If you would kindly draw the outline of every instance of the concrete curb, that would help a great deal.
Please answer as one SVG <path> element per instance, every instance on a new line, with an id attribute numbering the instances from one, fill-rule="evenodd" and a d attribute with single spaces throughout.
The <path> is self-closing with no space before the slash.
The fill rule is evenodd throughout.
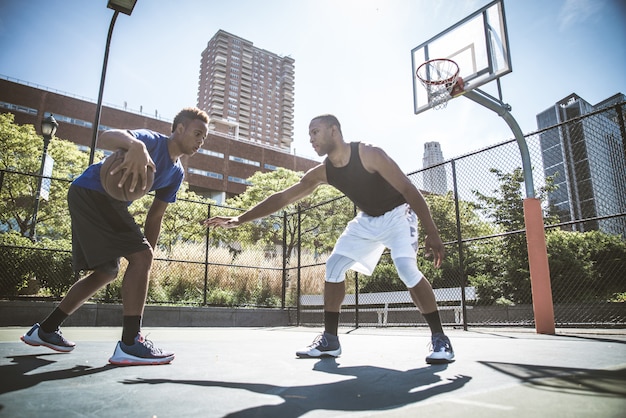
<path id="1" fill-rule="evenodd" d="M 265 327 L 286 326 L 290 325 L 289 316 L 289 311 L 276 308 L 254 308 L 198 307 L 147 305 L 144 310 L 143 325 L 149 327 Z M 0 326 L 30 326 L 35 322 L 41 322 L 57 306 L 59 302 L 41 301 L 0 301 Z M 118 304 L 108 304 L 86 303 L 65 321 L 64 326 L 82 326 L 86 327 L 101 326 L 120 326 L 122 322 L 122 306 Z"/>

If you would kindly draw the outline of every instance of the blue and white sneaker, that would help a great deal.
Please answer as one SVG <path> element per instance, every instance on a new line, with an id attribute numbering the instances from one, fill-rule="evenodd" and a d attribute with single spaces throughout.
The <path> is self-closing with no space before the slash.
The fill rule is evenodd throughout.
<path id="1" fill-rule="evenodd" d="M 431 346 L 432 350 L 425 360 L 429 364 L 444 364 L 452 362 L 454 358 L 454 352 L 452 346 L 448 337 L 442 333 L 437 333 L 432 336 L 431 342 Z"/>
<path id="2" fill-rule="evenodd" d="M 338 357 L 341 353 L 341 349 L 338 338 L 339 337 L 325 332 L 316 337 L 311 345 L 303 349 L 296 352 L 296 356 L 301 357 L 309 357 L 314 358 L 325 357 Z"/>
<path id="3" fill-rule="evenodd" d="M 156 365 L 169 364 L 175 357 L 173 352 L 167 352 L 155 347 L 151 341 L 146 339 L 140 333 L 136 336 L 133 345 L 127 345 L 121 341 L 118 342 L 112 357 L 109 360 L 110 364 L 127 366 L 132 365 Z"/>
<path id="4" fill-rule="evenodd" d="M 49 333 L 45 332 L 40 328 L 40 324 L 36 323 L 27 333 L 19 338 L 25 343 L 32 346 L 44 346 L 56 351 L 63 352 L 71 352 L 75 347 L 75 343 L 71 341 L 66 340 L 59 329 Z"/>

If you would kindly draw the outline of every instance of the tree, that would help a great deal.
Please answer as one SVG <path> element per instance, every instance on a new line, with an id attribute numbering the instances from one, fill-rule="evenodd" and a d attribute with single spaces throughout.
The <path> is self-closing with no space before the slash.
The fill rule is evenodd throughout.
<path id="1" fill-rule="evenodd" d="M 0 296 L 14 295 L 27 285 L 27 281 L 32 276 L 28 261 L 30 253 L 27 247 L 32 244 L 29 239 L 20 235 L 15 231 L 10 231 L 0 234 Z"/>
<path id="2" fill-rule="evenodd" d="M 205 229 L 199 222 L 207 217 L 206 206 L 214 202 L 203 198 L 192 191 L 188 191 L 188 183 L 183 182 L 177 194 L 177 200 L 168 206 L 163 218 L 158 244 L 163 249 L 170 252 L 176 243 L 202 243 L 204 240 Z M 149 209 L 154 199 L 154 193 L 150 193 L 135 201 L 131 205 L 129 209 L 138 225 L 143 226 Z"/>
<path id="3" fill-rule="evenodd" d="M 327 251 L 332 247 L 338 235 L 337 224 L 346 224 L 353 214 L 352 204 L 341 193 L 331 186 L 324 185 L 318 188 L 309 196 L 283 208 L 282 213 L 287 214 L 286 233 L 286 252 L 288 260 L 298 244 L 298 210 L 302 209 L 300 230 L 303 237 L 314 237 L 311 239 L 303 238 L 301 243 L 303 248 L 308 249 L 316 253 Z M 244 245 L 262 245 L 266 247 L 274 247 L 283 243 L 283 217 L 275 214 L 243 225 L 233 230 L 213 231 L 213 237 L 219 241 L 230 243 L 240 243 Z M 252 184 L 243 193 L 226 201 L 226 206 L 237 209 L 246 210 L 276 192 L 284 189 L 294 184 L 300 180 L 302 174 L 283 168 L 279 168 L 274 171 L 265 173 L 261 172 L 256 173 L 247 180 Z M 242 212 L 222 209 L 223 214 L 232 216 Z"/>
<path id="4" fill-rule="evenodd" d="M 458 227 L 456 213 L 455 200 L 451 191 L 444 195 L 428 194 L 425 198 L 430 208 L 431 214 L 438 228 L 441 238 L 445 242 L 451 242 L 455 244 L 446 246 L 446 256 L 440 269 L 435 269 L 431 260 L 418 257 L 418 262 L 420 269 L 436 288 L 443 287 L 457 287 L 462 285 L 461 281 L 464 275 L 461 269 L 457 229 L 460 228 L 461 238 L 488 235 L 493 233 L 493 226 L 479 217 L 474 203 L 467 201 L 458 201 L 459 211 Z M 467 245 L 463 247 L 464 264 L 467 274 L 467 260 L 472 258 L 473 247 Z M 425 237 L 425 232 L 420 225 L 420 237 Z"/>
<path id="5" fill-rule="evenodd" d="M 523 206 L 522 185 L 524 179 L 522 169 L 518 167 L 510 173 L 506 173 L 494 168 L 490 169 L 491 173 L 495 174 L 500 184 L 498 188 L 493 191 L 494 195 L 490 197 L 474 190 L 478 199 L 477 208 L 482 211 L 487 217 L 492 219 L 499 231 L 513 233 L 503 236 L 497 243 L 495 248 L 490 248 L 492 263 L 483 258 L 484 264 L 476 269 L 479 283 L 479 290 L 497 299 L 501 299 L 515 303 L 530 303 L 530 278 L 527 246 L 524 234 L 514 232 L 525 229 Z M 553 179 L 549 176 L 544 187 L 539 190 L 538 199 L 544 198 L 547 192 L 555 189 Z M 552 215 L 544 214 L 545 217 L 552 218 Z M 481 299 L 485 300 L 482 292 Z"/>
<path id="6" fill-rule="evenodd" d="M 37 134 L 32 125 L 18 125 L 14 123 L 14 115 L 10 113 L 0 114 L 0 169 L 5 170 L 2 184 L 0 186 L 0 228 L 5 231 L 13 230 L 18 232 L 23 236 L 27 236 L 31 226 L 36 194 L 39 183 L 38 177 L 43 149 L 43 138 Z M 66 197 L 70 181 L 79 175 L 88 164 L 88 155 L 79 151 L 72 142 L 57 138 L 53 138 L 49 146 L 48 153 L 54 161 L 50 190 L 48 200 L 40 200 L 36 236 L 54 239 L 71 236 Z"/>
<path id="7" fill-rule="evenodd" d="M 623 280 L 623 273 L 626 269 L 626 243 L 618 236 L 610 235 L 599 231 L 577 232 L 558 230 L 550 230 L 546 236 L 550 269 L 551 283 L 554 301 L 558 303 L 605 302 L 614 298 L 619 293 L 624 291 Z"/>
<path id="8" fill-rule="evenodd" d="M 418 254 L 418 267 L 435 288 L 461 286 L 464 275 L 461 269 L 458 246 L 456 206 L 453 194 L 450 192 L 445 195 L 429 194 L 425 196 L 433 219 L 438 228 L 442 241 L 454 244 L 446 246 L 446 255 L 440 268 L 435 268 L 431 259 L 424 257 L 424 253 Z M 362 291 L 367 292 L 402 290 L 406 288 L 399 278 L 390 256 L 385 253 L 371 276 L 361 276 Z M 461 232 L 464 237 L 472 237 L 491 234 L 493 230 L 493 226 L 479 218 L 473 202 L 459 201 L 459 224 Z M 472 258 L 473 246 L 464 246 L 464 259 Z M 422 242 L 425 236 L 425 232 L 419 222 L 419 237 Z M 467 272 L 467 260 L 465 266 Z"/>

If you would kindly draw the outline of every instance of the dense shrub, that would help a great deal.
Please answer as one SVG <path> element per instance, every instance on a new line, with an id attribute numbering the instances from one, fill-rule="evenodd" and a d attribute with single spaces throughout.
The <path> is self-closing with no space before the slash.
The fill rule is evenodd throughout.
<path id="1" fill-rule="evenodd" d="M 33 243 L 28 239 L 13 231 L 0 234 L 0 294 L 9 296 L 18 294 L 20 290 L 26 287 L 30 274 L 29 263 L 27 262 L 31 249 L 22 247 L 31 247 Z"/>

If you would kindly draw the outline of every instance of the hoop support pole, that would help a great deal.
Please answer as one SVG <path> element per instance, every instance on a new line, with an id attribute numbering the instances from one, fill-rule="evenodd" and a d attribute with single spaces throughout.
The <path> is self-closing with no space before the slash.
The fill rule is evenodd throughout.
<path id="1" fill-rule="evenodd" d="M 536 332 L 539 334 L 555 334 L 555 325 L 553 301 L 552 297 L 551 284 L 544 228 L 541 205 L 539 199 L 533 198 L 528 198 L 523 201 L 524 215 L 531 281 L 531 288 Z"/>
<path id="2" fill-rule="evenodd" d="M 529 151 L 523 134 L 517 122 L 509 112 L 509 106 L 497 101 L 492 97 L 486 94 L 481 94 L 480 90 L 475 89 L 464 92 L 465 97 L 493 111 L 503 118 L 513 132 L 520 149 L 526 194 L 526 198 L 534 198 L 535 196 L 533 179 L 532 174 L 532 168 Z"/>
<path id="3" fill-rule="evenodd" d="M 509 112 L 511 107 L 477 89 L 466 91 L 463 96 L 493 111 L 503 118 L 512 130 L 520 149 L 526 194 L 526 198 L 523 203 L 531 285 L 536 332 L 540 334 L 555 334 L 554 312 L 549 267 L 542 212 L 540 201 L 535 197 L 530 156 L 524 136 L 517 122 Z"/>

